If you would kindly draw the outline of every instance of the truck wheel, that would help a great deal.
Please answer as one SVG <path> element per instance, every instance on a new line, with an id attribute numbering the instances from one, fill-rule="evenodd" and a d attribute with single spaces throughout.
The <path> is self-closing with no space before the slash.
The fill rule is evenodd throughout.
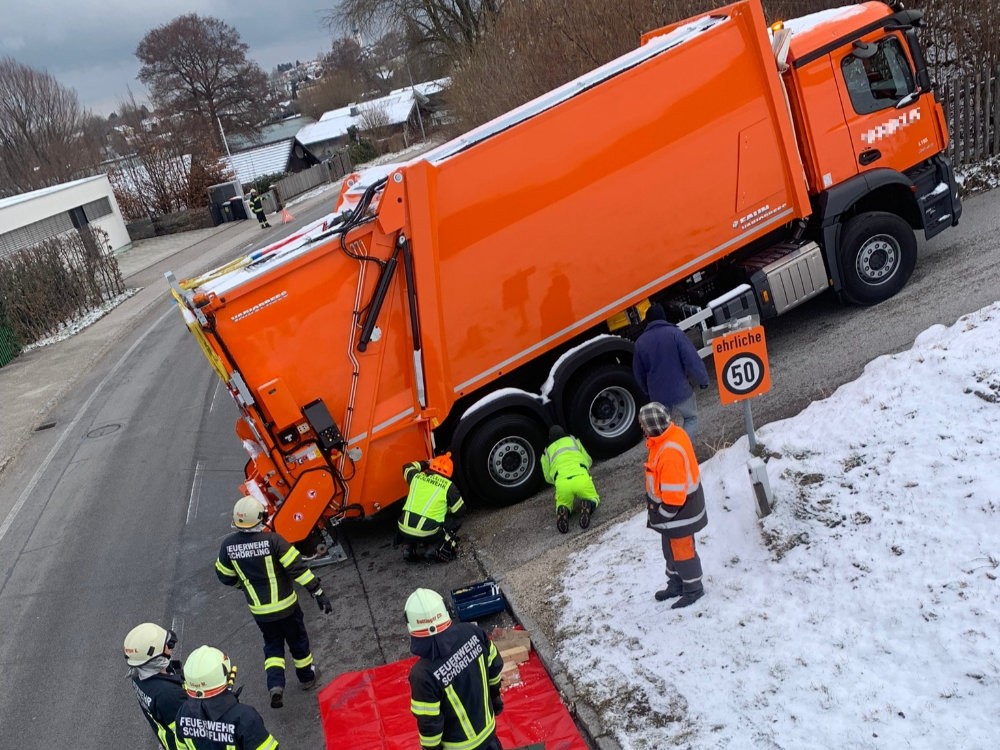
<path id="1" fill-rule="evenodd" d="M 538 491 L 542 482 L 540 454 L 544 448 L 545 432 L 541 422 L 528 416 L 516 413 L 500 414 L 476 427 L 466 442 L 462 455 L 464 471 L 473 494 L 472 502 L 480 500 L 489 505 L 511 505 L 530 497 Z"/>
<path id="2" fill-rule="evenodd" d="M 853 303 L 861 305 L 874 305 L 891 297 L 901 290 L 913 272 L 916 262 L 917 246 L 913 230 L 907 222 L 895 214 L 880 212 L 869 212 L 852 218 L 844 225 L 839 254 L 844 296 Z"/>
<path id="3" fill-rule="evenodd" d="M 642 399 L 630 369 L 624 366 L 610 364 L 596 367 L 584 376 L 569 395 L 566 411 L 569 431 L 580 439 L 594 458 L 606 458 L 617 455 L 634 446 L 641 439 L 641 430 L 637 420 L 638 406 Z"/>

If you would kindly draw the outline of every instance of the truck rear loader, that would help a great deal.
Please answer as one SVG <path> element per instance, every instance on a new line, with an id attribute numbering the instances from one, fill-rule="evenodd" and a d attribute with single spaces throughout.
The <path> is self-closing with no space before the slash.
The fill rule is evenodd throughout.
<path id="1" fill-rule="evenodd" d="M 916 265 L 916 230 L 930 238 L 958 222 L 961 210 L 951 165 L 944 155 L 948 135 L 917 37 L 922 13 L 877 1 L 848 6 L 767 27 L 760 0 L 743 0 L 645 34 L 637 49 L 406 163 L 373 169 L 346 179 L 335 211 L 291 236 L 196 279 L 170 281 L 188 326 L 239 406 L 236 432 L 249 452 L 244 489 L 272 507 L 274 527 L 292 541 L 325 545 L 340 520 L 377 513 L 405 495 L 401 464 L 451 451 L 457 480 L 470 503 L 506 504 L 529 497 L 541 487 L 539 460 L 549 423 L 563 423 L 597 458 L 618 454 L 638 442 L 637 409 L 643 397 L 631 374 L 632 337 L 650 300 L 681 306 L 696 320 L 720 324 L 755 309 L 762 318 L 779 315 L 827 289 L 862 306 L 878 304 L 902 288 Z"/>

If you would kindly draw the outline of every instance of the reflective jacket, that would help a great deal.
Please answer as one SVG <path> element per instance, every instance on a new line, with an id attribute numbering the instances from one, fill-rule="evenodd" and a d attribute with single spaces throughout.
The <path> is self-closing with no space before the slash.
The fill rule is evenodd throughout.
<path id="1" fill-rule="evenodd" d="M 241 704 L 230 689 L 214 697 L 205 699 L 189 699 L 181 706 L 176 719 L 179 747 L 189 750 L 273 750 L 278 748 L 278 743 L 267 730 L 260 715 L 254 708 Z"/>
<path id="2" fill-rule="evenodd" d="M 670 538 L 678 538 L 690 535 L 706 527 L 707 519 L 704 496 L 700 481 L 700 472 L 691 441 L 682 428 L 672 423 L 662 435 L 646 439 L 649 456 L 645 466 L 646 491 L 649 508 L 649 526 Z"/>
<path id="3" fill-rule="evenodd" d="M 477 750 L 493 737 L 496 723 L 495 710 L 500 708 L 500 675 L 504 662 L 483 629 L 469 623 L 453 622 L 447 629 L 434 636 L 411 639 L 412 651 L 422 656 L 411 668 L 409 679 L 411 691 L 411 710 L 417 721 L 420 745 L 424 748 L 442 747 L 446 750 Z"/>
<path id="4" fill-rule="evenodd" d="M 410 537 L 424 538 L 434 536 L 443 525 L 449 515 L 455 516 L 464 509 L 464 502 L 458 489 L 450 479 L 434 472 L 426 472 L 420 462 L 411 462 L 403 467 L 404 480 L 409 484 L 409 490 L 398 525 L 400 532 Z"/>
<path id="5" fill-rule="evenodd" d="M 553 485 L 558 478 L 567 478 L 587 472 L 592 464 L 592 459 L 578 439 L 571 435 L 567 435 L 552 442 L 544 451 L 541 461 L 544 480 Z"/>
<path id="6" fill-rule="evenodd" d="M 257 213 L 263 212 L 263 196 L 259 194 L 249 198 L 249 204 L 252 212 Z"/>
<path id="7" fill-rule="evenodd" d="M 178 747 L 175 734 L 175 720 L 179 707 L 188 697 L 183 687 L 181 676 L 170 671 L 166 674 L 155 674 L 145 679 L 133 677 L 132 681 L 136 696 L 146 719 L 155 733 L 160 744 L 166 750 L 174 750 Z"/>
<path id="8" fill-rule="evenodd" d="M 299 551 L 278 533 L 259 531 L 237 531 L 224 538 L 215 566 L 218 579 L 226 585 L 242 587 L 251 612 L 256 620 L 262 622 L 277 620 L 287 616 L 297 601 L 293 580 L 312 592 L 319 589 L 320 581 L 301 559 Z"/>

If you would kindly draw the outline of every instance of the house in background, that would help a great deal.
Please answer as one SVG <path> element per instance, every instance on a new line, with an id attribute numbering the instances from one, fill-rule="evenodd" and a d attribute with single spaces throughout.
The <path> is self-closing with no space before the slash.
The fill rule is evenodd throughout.
<path id="1" fill-rule="evenodd" d="M 349 142 L 349 128 L 355 127 L 362 133 L 376 129 L 385 131 L 387 136 L 401 134 L 407 143 L 420 137 L 421 121 L 425 127 L 431 126 L 431 118 L 440 94 L 449 82 L 448 77 L 394 90 L 384 97 L 353 104 L 324 113 L 318 121 L 301 129 L 295 139 L 315 158 L 321 161 L 329 158 Z"/>
<path id="2" fill-rule="evenodd" d="M 296 173 L 319 163 L 296 139 L 296 134 L 316 121 L 311 118 L 299 115 L 262 128 L 256 138 L 250 139 L 233 136 L 226 139 L 230 154 L 222 159 L 242 186 L 251 183 L 260 177 L 280 173 Z"/>
<path id="3" fill-rule="evenodd" d="M 0 199 L 0 258 L 88 226 L 103 230 L 107 235 L 113 252 L 127 245 L 131 240 L 107 175 L 103 174 Z"/>

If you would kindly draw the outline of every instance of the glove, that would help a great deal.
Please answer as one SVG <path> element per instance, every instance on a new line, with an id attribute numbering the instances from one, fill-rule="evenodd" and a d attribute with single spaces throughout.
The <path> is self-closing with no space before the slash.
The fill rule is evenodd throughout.
<path id="1" fill-rule="evenodd" d="M 708 388 L 708 384 L 703 384 L 699 386 L 701 390 L 704 390 Z"/>
<path id="2" fill-rule="evenodd" d="M 502 697 L 498 690 L 496 693 L 491 695 L 491 702 L 493 710 L 495 716 L 499 716 L 503 712 L 504 706 Z"/>
<path id="3" fill-rule="evenodd" d="M 332 606 L 330 601 L 321 589 L 318 589 L 313 595 L 319 608 L 323 613 L 328 615 L 332 613 Z"/>

